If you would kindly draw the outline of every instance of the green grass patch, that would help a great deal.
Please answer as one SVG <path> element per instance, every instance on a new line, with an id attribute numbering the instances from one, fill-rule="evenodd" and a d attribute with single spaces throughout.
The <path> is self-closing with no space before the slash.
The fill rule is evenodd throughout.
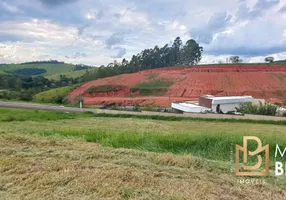
<path id="1" fill-rule="evenodd" d="M 86 69 L 73 71 L 65 72 L 66 73 L 55 74 L 44 76 L 48 79 L 53 80 L 51 79 L 56 80 L 60 80 L 60 75 L 63 75 L 67 77 L 68 78 L 75 78 L 83 76 L 87 71 L 91 72 L 95 70 L 95 69 L 92 68 L 87 70 Z"/>
<path id="2" fill-rule="evenodd" d="M 173 81 L 165 79 L 158 79 L 160 80 L 155 80 L 147 82 L 139 83 L 137 84 L 133 87 L 131 89 L 132 92 L 136 92 L 139 91 L 139 94 L 142 96 L 154 96 L 154 95 L 158 96 L 162 95 L 167 91 L 169 87 L 173 85 Z"/>
<path id="3" fill-rule="evenodd" d="M 70 91 L 72 91 L 78 85 L 71 85 L 73 86 L 68 86 L 52 89 L 36 94 L 33 99 L 34 102 L 45 103 L 55 103 L 60 104 L 64 103 L 64 100 Z"/>
<path id="4" fill-rule="evenodd" d="M 48 121 L 52 120 L 52 121 L 56 120 L 69 119 L 81 118 L 94 117 L 93 113 L 85 112 L 87 113 L 73 113 L 63 112 L 51 111 L 35 110 L 7 108 L 0 108 L 0 122 L 24 121 Z"/>
<path id="5" fill-rule="evenodd" d="M 174 122 L 179 122 L 183 121 L 188 122 L 214 122 L 227 123 L 225 124 L 231 123 L 235 123 L 246 124 L 257 124 L 286 126 L 286 119 L 283 121 L 261 120 L 237 119 L 229 119 L 201 118 L 197 118 L 177 116 L 170 116 L 148 115 L 138 115 L 134 113 L 130 112 L 132 114 L 117 114 L 97 113 L 87 112 L 85 113 L 71 113 L 68 115 L 76 118 L 84 116 L 85 117 L 95 117 L 108 118 L 136 119 L 155 120 L 167 121 Z M 7 121 L 6 119 L 10 117 L 15 117 L 16 121 L 24 121 L 29 120 L 36 121 L 42 121 L 54 119 L 58 119 L 55 117 L 50 118 L 50 115 L 53 116 L 59 115 L 59 119 L 69 119 L 69 117 L 65 118 L 61 118 L 61 116 L 67 116 L 65 112 L 46 111 L 42 110 L 19 109 L 19 108 L 0 108 L 0 121 Z M 38 120 L 37 115 L 41 116 L 39 120 Z M 49 104 L 52 105 L 54 104 Z"/>
<path id="6" fill-rule="evenodd" d="M 97 113 L 93 116 L 100 117 L 104 117 L 111 118 L 109 117 L 118 118 L 125 118 L 144 119 L 156 120 L 171 121 L 196 121 L 215 122 L 235 123 L 259 124 L 263 124 L 276 125 L 286 126 L 286 118 L 285 121 L 262 120 L 239 119 L 222 119 L 216 118 L 218 119 L 212 118 L 197 118 L 187 117 L 177 116 L 173 116 L 145 115 L 122 114 L 113 114 L 101 113 Z"/>
<path id="7" fill-rule="evenodd" d="M 105 92 L 119 91 L 119 90 L 123 89 L 123 86 L 121 85 L 101 85 L 99 86 L 95 86 L 91 87 L 86 90 L 85 89 L 85 93 L 90 93 Z"/>
<path id="8" fill-rule="evenodd" d="M 0 108 L 1 117 L 0 118 L 1 125 L 12 130 L 37 134 L 48 136 L 53 136 L 81 138 L 88 142 L 95 142 L 107 147 L 136 149 L 147 151 L 180 154 L 191 154 L 195 156 L 214 160 L 229 161 L 231 152 L 234 152 L 235 143 L 241 145 L 243 136 L 257 136 L 262 140 L 263 145 L 270 144 L 271 151 L 270 158 L 274 158 L 274 150 L 277 142 L 281 147 L 286 147 L 286 137 L 285 133 L 286 127 L 273 125 L 281 122 L 272 122 L 272 125 L 258 124 L 264 122 L 259 120 L 255 125 L 255 121 L 229 120 L 200 119 L 177 117 L 153 116 L 117 115 L 104 114 L 82 113 L 69 114 L 61 112 L 26 110 L 18 109 Z M 248 148 L 254 150 L 258 144 L 250 143 Z M 96 117 L 93 119 L 88 119 L 82 120 L 74 118 L 87 118 L 90 117 Z M 75 119 L 74 120 L 56 121 L 61 119 Z M 26 123 L 12 121 L 28 121 Z M 54 122 L 46 122 L 50 120 L 54 120 Z M 272 159 L 271 164 L 274 164 Z M 2 123 L 9 121 L 9 123 Z M 38 121 L 36 123 L 31 121 Z"/>
<path id="9" fill-rule="evenodd" d="M 244 132 L 244 130 L 235 130 L 230 133 L 225 130 L 216 130 L 214 134 L 211 130 L 198 130 L 195 132 L 186 130 L 175 132 L 165 132 L 161 130 L 158 132 L 144 131 L 131 128 L 128 130 L 112 130 L 107 127 L 104 129 L 95 127 L 93 130 L 49 130 L 40 132 L 41 135 L 48 136 L 53 136 L 58 135 L 58 136 L 82 138 L 88 142 L 95 142 L 107 147 L 135 149 L 154 152 L 163 153 L 186 154 L 190 154 L 197 157 L 206 158 L 211 160 L 230 161 L 230 155 L 234 156 L 235 148 L 235 144 L 238 144 L 242 146 L 243 136 L 250 134 L 253 136 L 257 136 L 262 140 L 263 144 L 269 144 L 270 146 L 271 167 L 274 163 L 274 156 L 275 148 L 277 143 L 282 146 L 286 146 L 285 136 L 280 135 L 276 137 L 273 134 L 263 133 Z M 254 150 L 257 148 L 257 144 L 253 143 L 248 143 L 248 150 Z M 251 160 L 250 157 L 250 163 L 255 163 L 255 159 Z"/>

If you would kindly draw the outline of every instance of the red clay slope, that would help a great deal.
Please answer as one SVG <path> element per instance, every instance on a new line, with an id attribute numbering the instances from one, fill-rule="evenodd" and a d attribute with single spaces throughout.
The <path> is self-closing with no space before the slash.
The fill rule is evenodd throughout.
<path id="1" fill-rule="evenodd" d="M 124 86 L 122 90 L 113 92 L 105 92 L 90 94 L 83 94 L 85 104 L 90 105 L 99 105 L 113 103 L 117 103 L 123 105 L 136 105 L 134 104 L 149 105 L 168 106 L 172 102 L 180 100 L 191 100 L 198 99 L 200 95 L 206 94 L 210 94 L 218 96 L 243 95 L 250 95 L 256 98 L 262 98 L 279 103 L 283 103 L 286 99 L 286 65 L 251 65 L 211 65 L 203 66 L 181 67 L 163 68 L 144 71 L 132 74 L 126 74 L 108 78 L 105 78 L 85 83 L 79 88 L 71 92 L 68 96 L 71 100 L 78 96 L 91 86 L 107 85 L 120 85 Z M 174 83 L 163 96 L 155 97 L 140 97 L 138 93 L 131 93 L 130 88 L 141 82 L 150 81 L 150 74 L 156 74 L 155 79 L 168 79 L 173 81 Z"/>

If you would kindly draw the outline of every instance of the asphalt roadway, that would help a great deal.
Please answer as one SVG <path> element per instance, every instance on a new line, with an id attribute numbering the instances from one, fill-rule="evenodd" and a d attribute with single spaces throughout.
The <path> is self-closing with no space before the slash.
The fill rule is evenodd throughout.
<path id="1" fill-rule="evenodd" d="M 256 120 L 260 120 L 265 121 L 263 120 L 272 121 L 286 121 L 286 117 L 268 116 L 252 115 L 248 115 L 248 114 L 243 116 L 237 115 L 230 115 L 212 114 L 190 113 L 179 114 L 175 113 L 162 113 L 145 111 L 139 112 L 124 111 L 112 110 L 93 109 L 87 108 L 78 108 L 70 107 L 58 106 L 54 106 L 38 104 L 26 103 L 10 102 L 6 102 L 0 101 L 0 107 L 17 108 L 29 109 L 44 110 L 54 111 L 71 112 L 90 112 L 97 113 L 122 114 L 143 115 L 164 116 L 169 116 L 195 118 L 221 119 L 241 119 Z"/>
<path id="2" fill-rule="evenodd" d="M 69 107 L 59 106 L 53 106 L 37 104 L 26 103 L 10 102 L 6 102 L 0 101 L 0 107 L 16 108 L 31 109 L 44 110 L 55 111 L 72 112 L 86 112 L 88 111 L 96 113 L 96 109 L 92 109 L 78 108 Z"/>

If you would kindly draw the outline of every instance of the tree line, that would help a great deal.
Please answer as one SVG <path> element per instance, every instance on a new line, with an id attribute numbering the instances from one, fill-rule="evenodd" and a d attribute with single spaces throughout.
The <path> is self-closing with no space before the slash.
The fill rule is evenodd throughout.
<path id="1" fill-rule="evenodd" d="M 269 57 L 265 57 L 264 61 L 267 63 L 280 63 L 282 64 L 286 63 L 286 60 L 282 60 L 274 61 L 275 60 L 273 56 L 267 56 Z M 235 64 L 241 63 L 244 61 L 238 56 L 230 56 L 227 60 L 231 61 L 230 62 L 230 63 Z M 220 60 L 220 64 L 222 63 Z"/>
<path id="2" fill-rule="evenodd" d="M 86 81 L 92 80 L 100 78 L 109 77 L 121 74 L 138 72 L 144 70 L 159 68 L 174 66 L 181 66 L 194 65 L 200 62 L 202 56 L 203 48 L 195 40 L 191 39 L 184 44 L 179 36 L 174 41 L 170 46 L 167 44 L 160 48 L 161 47 L 156 46 L 150 49 L 146 49 L 136 55 L 133 55 L 129 62 L 125 57 L 121 62 L 114 61 L 106 66 L 103 65 L 92 72 L 88 71 L 86 73 L 83 77 L 83 80 Z"/>
<path id="3" fill-rule="evenodd" d="M 64 62 L 60 62 L 56 60 L 50 60 L 46 61 L 37 61 L 27 62 L 21 63 L 21 65 L 30 64 L 64 64 Z"/>

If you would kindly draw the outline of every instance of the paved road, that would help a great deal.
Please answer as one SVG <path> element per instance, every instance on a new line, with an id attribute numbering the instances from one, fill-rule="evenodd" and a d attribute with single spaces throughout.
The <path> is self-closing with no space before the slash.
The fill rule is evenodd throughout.
<path id="1" fill-rule="evenodd" d="M 57 111 L 74 112 L 83 112 L 90 111 L 96 113 L 96 110 L 94 109 L 75 108 L 71 107 L 55 106 L 53 106 L 37 104 L 24 103 L 10 102 L 6 102 L 0 101 L 0 107 L 18 108 L 33 109 L 44 110 Z"/>
<path id="2" fill-rule="evenodd" d="M 252 115 L 246 115 L 242 116 L 236 115 L 227 115 L 211 114 L 189 113 L 180 114 L 172 113 L 162 113 L 145 111 L 139 112 L 123 111 L 111 110 L 93 109 L 66 107 L 56 106 L 52 106 L 37 104 L 24 103 L 8 102 L 4 102 L 0 101 L 0 107 L 20 108 L 29 109 L 47 110 L 54 111 L 75 112 L 85 112 L 89 111 L 95 113 L 119 114 L 145 115 L 166 116 L 176 116 L 194 118 L 202 118 L 223 119 L 246 119 L 253 120 L 282 121 L 286 121 L 285 117 L 268 116 Z"/>

